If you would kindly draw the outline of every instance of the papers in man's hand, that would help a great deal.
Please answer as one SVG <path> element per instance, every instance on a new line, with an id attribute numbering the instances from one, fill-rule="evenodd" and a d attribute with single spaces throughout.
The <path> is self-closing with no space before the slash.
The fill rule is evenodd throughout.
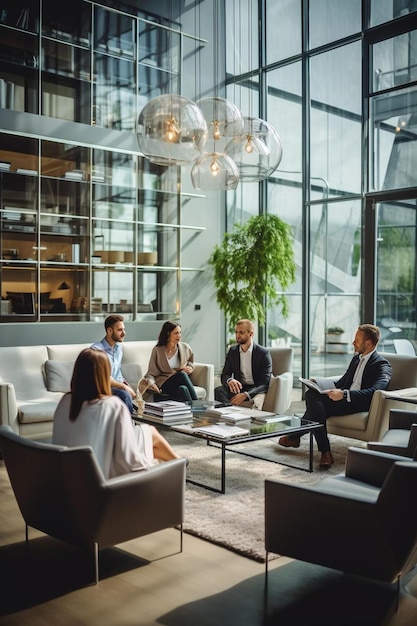
<path id="1" fill-rule="evenodd" d="M 308 379 L 300 377 L 299 376 L 299 380 L 308 387 L 322 394 L 326 394 L 330 389 L 334 389 L 335 387 L 334 381 L 328 378 L 314 378 Z"/>

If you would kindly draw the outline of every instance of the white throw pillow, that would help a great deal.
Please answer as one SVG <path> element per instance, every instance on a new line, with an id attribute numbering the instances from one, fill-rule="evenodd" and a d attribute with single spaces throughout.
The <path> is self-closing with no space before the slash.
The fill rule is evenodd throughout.
<path id="1" fill-rule="evenodd" d="M 125 379 L 130 385 L 135 391 L 138 383 L 142 375 L 142 369 L 139 363 L 122 363 L 121 367 L 122 373 Z"/>

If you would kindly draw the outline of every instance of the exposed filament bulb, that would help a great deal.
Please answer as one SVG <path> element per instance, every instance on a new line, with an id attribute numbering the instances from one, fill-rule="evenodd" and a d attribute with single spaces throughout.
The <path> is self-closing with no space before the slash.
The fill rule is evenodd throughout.
<path id="1" fill-rule="evenodd" d="M 213 136 L 214 140 L 220 140 L 221 136 L 220 127 L 220 123 L 218 120 L 214 120 L 213 123 L 214 127 Z"/>
<path id="2" fill-rule="evenodd" d="M 171 117 L 166 120 L 166 128 L 164 136 L 165 141 L 171 143 L 178 142 L 180 133 L 180 129 L 179 129 L 177 120 L 173 117 Z"/>
<path id="3" fill-rule="evenodd" d="M 218 163 L 215 155 L 213 155 L 213 159 L 210 165 L 210 171 L 213 176 L 216 176 L 218 173 L 220 169 L 220 167 Z"/>
<path id="4" fill-rule="evenodd" d="M 249 134 L 246 135 L 247 142 L 245 145 L 244 149 L 248 154 L 252 153 L 253 149 L 252 140 L 252 136 Z"/>

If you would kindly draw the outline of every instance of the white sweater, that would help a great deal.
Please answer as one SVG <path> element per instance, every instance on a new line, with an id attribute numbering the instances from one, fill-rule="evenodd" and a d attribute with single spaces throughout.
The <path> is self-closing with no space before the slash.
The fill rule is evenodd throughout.
<path id="1" fill-rule="evenodd" d="M 153 457 L 152 435 L 148 425 L 134 425 L 126 405 L 117 396 L 109 396 L 93 402 L 85 402 L 75 421 L 70 421 L 69 414 L 71 395 L 68 393 L 63 396 L 55 412 L 52 439 L 53 443 L 70 447 L 83 446 L 91 446 L 106 479 L 134 471 L 148 468 L 156 463 Z"/>

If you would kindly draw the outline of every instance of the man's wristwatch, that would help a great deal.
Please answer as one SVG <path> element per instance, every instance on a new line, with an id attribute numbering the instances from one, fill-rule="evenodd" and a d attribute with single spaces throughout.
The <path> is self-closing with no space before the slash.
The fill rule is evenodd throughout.
<path id="1" fill-rule="evenodd" d="M 343 399 L 347 400 L 348 398 L 348 392 L 347 390 L 343 390 Z"/>

